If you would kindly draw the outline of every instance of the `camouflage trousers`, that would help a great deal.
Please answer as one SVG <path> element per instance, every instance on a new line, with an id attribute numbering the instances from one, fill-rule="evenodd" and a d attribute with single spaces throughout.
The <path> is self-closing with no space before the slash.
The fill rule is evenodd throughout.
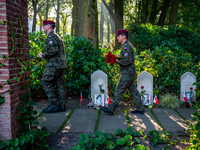
<path id="1" fill-rule="evenodd" d="M 57 104 L 57 100 L 61 106 L 65 104 L 67 100 L 66 92 L 65 77 L 64 79 L 65 70 L 63 69 L 56 69 L 56 68 L 51 66 L 47 66 L 44 72 L 44 74 L 42 80 L 42 84 L 47 96 L 49 100 L 50 104 L 54 105 Z M 54 85 L 56 85 L 58 92 L 58 99 L 54 89 Z"/>
<path id="2" fill-rule="evenodd" d="M 130 93 L 133 97 L 135 101 L 137 108 L 139 111 L 143 111 L 144 109 L 143 103 L 142 102 L 141 97 L 136 87 L 136 85 L 134 79 L 136 74 L 134 71 L 130 73 L 125 72 L 127 73 L 122 73 L 120 77 L 119 81 L 115 90 L 113 99 L 111 103 L 108 107 L 112 112 L 116 112 L 115 111 L 119 104 L 121 100 L 123 94 L 126 89 L 128 89 Z"/>

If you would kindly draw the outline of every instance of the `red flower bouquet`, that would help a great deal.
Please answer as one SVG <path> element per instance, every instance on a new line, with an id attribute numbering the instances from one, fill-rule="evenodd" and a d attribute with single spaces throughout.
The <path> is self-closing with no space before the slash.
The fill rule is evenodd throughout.
<path id="1" fill-rule="evenodd" d="M 112 55 L 112 54 L 109 50 L 108 55 L 106 55 L 106 63 L 110 63 L 112 66 L 115 62 L 116 64 L 116 59 L 115 55 Z"/>

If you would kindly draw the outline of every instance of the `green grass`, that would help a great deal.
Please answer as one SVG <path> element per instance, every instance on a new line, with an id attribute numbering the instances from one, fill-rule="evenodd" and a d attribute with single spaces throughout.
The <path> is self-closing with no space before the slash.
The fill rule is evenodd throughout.
<path id="1" fill-rule="evenodd" d="M 94 130 L 95 133 L 98 129 L 99 123 L 101 113 L 101 109 L 98 110 L 97 118 Z"/>
<path id="2" fill-rule="evenodd" d="M 152 109 L 149 109 L 152 114 L 155 118 L 157 122 L 162 129 L 164 132 L 165 130 L 165 129 L 162 125 L 157 117 Z"/>
<path id="3" fill-rule="evenodd" d="M 73 113 L 75 109 L 74 107 L 70 112 L 66 119 L 65 119 L 63 123 L 58 130 L 57 133 L 60 133 L 69 119 Z"/>
<path id="4" fill-rule="evenodd" d="M 183 117 L 176 109 L 173 110 L 177 112 L 175 113 L 179 113 L 178 114 L 183 120 L 189 124 L 191 123 Z"/>
<path id="5" fill-rule="evenodd" d="M 43 113 L 43 109 L 34 119 L 34 121 L 38 119 Z"/>
<path id="6" fill-rule="evenodd" d="M 128 110 L 129 109 L 125 108 L 124 109 L 126 115 L 126 119 L 128 127 L 131 127 L 130 118 L 129 117 Z"/>

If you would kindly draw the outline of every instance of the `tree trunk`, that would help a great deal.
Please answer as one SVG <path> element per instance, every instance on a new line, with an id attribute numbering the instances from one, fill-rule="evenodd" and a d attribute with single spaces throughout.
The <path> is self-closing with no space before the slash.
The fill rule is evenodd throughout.
<path id="1" fill-rule="evenodd" d="M 40 25 L 40 33 L 42 30 L 42 15 L 39 15 Z M 38 12 L 38 14 L 39 14 L 39 13 Z"/>
<path id="2" fill-rule="evenodd" d="M 137 1 L 138 5 L 138 13 L 137 22 L 140 22 L 141 9 L 141 1 L 138 2 L 138 0 Z"/>
<path id="3" fill-rule="evenodd" d="M 146 24 L 147 20 L 148 12 L 148 6 L 149 0 L 142 0 L 142 4 L 143 8 L 141 12 L 141 23 Z"/>
<path id="4" fill-rule="evenodd" d="M 74 16 L 74 7 L 73 5 L 72 12 L 72 18 L 71 31 L 71 36 L 73 36 L 73 31 L 74 27 L 73 29 L 74 25 L 74 18 L 73 20 Z"/>
<path id="5" fill-rule="evenodd" d="M 153 3 L 151 10 L 152 10 L 150 15 L 149 22 L 150 23 L 154 25 L 154 24 L 156 20 L 156 15 L 157 15 L 159 11 L 157 7 L 158 3 L 158 0 L 154 0 Z"/>
<path id="6" fill-rule="evenodd" d="M 118 29 L 123 29 L 123 0 L 114 0 L 114 7 L 115 15 L 114 13 L 115 18 L 114 16 L 115 24 L 115 31 L 120 30 Z M 115 38 L 115 50 L 119 49 L 120 43 L 119 44 L 117 38 Z"/>
<path id="7" fill-rule="evenodd" d="M 113 35 L 115 32 L 115 24 L 114 21 L 115 23 L 113 10 L 114 8 L 111 2 L 110 2 L 108 6 L 105 1 L 106 0 L 102 0 L 102 1 L 109 13 L 111 26 L 112 32 Z"/>
<path id="8" fill-rule="evenodd" d="M 45 19 L 48 20 L 48 16 L 49 4 L 49 0 L 47 0 L 46 9 L 46 15 Z"/>
<path id="9" fill-rule="evenodd" d="M 103 10 L 104 5 L 101 1 L 101 10 L 100 23 L 100 41 L 103 46 L 103 37 L 104 27 L 103 29 L 104 23 L 104 8 Z"/>
<path id="10" fill-rule="evenodd" d="M 158 25 L 160 26 L 164 26 L 165 22 L 165 20 L 170 4 L 171 0 L 164 0 L 164 3 L 162 7 L 162 11 L 160 17 L 159 18 Z"/>
<path id="11" fill-rule="evenodd" d="M 33 18 L 32 31 L 33 33 L 36 29 L 36 25 L 37 21 L 36 19 L 37 13 L 37 8 L 38 0 L 34 1 L 35 0 L 32 0 L 33 8 L 34 12 L 32 13 L 34 13 Z"/>
<path id="12" fill-rule="evenodd" d="M 169 21 L 169 25 L 174 25 L 175 26 L 176 25 L 177 15 L 178 10 L 179 0 L 172 0 L 171 5 L 170 16 Z"/>
<path id="13" fill-rule="evenodd" d="M 56 23 L 56 32 L 59 32 L 59 22 L 60 8 L 60 0 L 57 0 L 57 10 L 56 14 L 57 12 Z"/>
<path id="14" fill-rule="evenodd" d="M 108 15 L 107 16 L 107 25 L 108 29 L 107 42 L 110 43 L 110 21 Z"/>
<path id="15" fill-rule="evenodd" d="M 89 0 L 85 1 L 81 0 L 72 0 L 74 9 L 73 16 L 73 32 L 74 36 L 83 37 L 87 38 L 87 39 L 91 40 L 91 43 L 95 49 L 98 48 L 99 43 L 98 36 L 98 17 L 97 4 L 97 0 Z"/>

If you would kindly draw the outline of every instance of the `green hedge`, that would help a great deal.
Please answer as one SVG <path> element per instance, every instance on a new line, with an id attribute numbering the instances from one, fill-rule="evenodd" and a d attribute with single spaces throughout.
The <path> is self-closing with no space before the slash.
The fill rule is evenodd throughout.
<path id="1" fill-rule="evenodd" d="M 148 50 L 152 51 L 158 47 L 170 47 L 168 48 L 178 47 L 185 51 L 189 53 L 191 53 L 192 57 L 195 61 L 197 64 L 200 60 L 199 54 L 200 48 L 200 36 L 196 33 L 185 28 L 178 26 L 170 26 L 166 28 L 159 26 L 149 24 L 145 25 L 141 25 L 133 23 L 129 23 L 128 29 L 130 34 L 130 40 L 134 45 L 137 49 L 137 53 L 141 53 L 140 52 L 145 50 L 146 49 L 150 49 Z"/>

